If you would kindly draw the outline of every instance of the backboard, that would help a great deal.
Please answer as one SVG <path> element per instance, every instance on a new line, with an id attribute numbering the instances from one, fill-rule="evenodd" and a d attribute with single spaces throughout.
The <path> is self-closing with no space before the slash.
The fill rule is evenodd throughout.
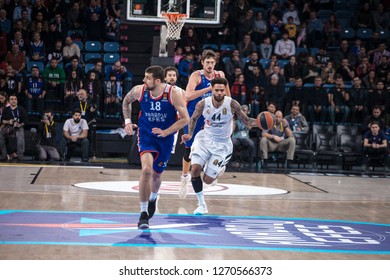
<path id="1" fill-rule="evenodd" d="M 186 24 L 189 24 L 195 26 L 219 26 L 221 23 L 221 0 L 128 0 L 127 2 L 126 19 L 128 23 L 159 24 L 165 24 L 164 20 L 161 16 L 161 12 L 165 12 L 173 6 L 171 4 L 175 3 L 176 8 L 176 12 L 187 14 Z"/>

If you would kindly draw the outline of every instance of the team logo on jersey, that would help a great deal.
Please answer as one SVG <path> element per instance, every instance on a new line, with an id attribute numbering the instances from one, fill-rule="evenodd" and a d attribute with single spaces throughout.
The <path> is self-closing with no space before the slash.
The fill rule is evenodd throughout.
<path id="1" fill-rule="evenodd" d="M 163 162 L 159 162 L 158 165 L 159 167 L 163 167 L 164 163 Z"/>
<path id="2" fill-rule="evenodd" d="M 218 164 L 218 160 L 216 158 L 213 162 L 213 165 L 217 166 Z"/>
<path id="3" fill-rule="evenodd" d="M 163 100 L 167 100 L 167 93 L 164 92 L 162 98 Z"/>
<path id="4" fill-rule="evenodd" d="M 225 108 L 223 108 L 222 113 L 223 115 L 227 115 L 227 109 Z"/>

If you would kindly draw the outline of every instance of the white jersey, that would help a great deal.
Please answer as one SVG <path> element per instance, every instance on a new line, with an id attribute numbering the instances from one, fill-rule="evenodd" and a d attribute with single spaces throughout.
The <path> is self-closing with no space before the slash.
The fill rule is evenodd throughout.
<path id="1" fill-rule="evenodd" d="M 215 141 L 219 142 L 223 142 L 230 138 L 232 133 L 233 127 L 233 114 L 231 108 L 231 98 L 226 96 L 225 96 L 222 104 L 219 108 L 215 108 L 212 103 L 212 96 L 204 99 L 205 103 L 204 109 L 202 113 L 205 119 L 204 130 L 208 137 Z"/>

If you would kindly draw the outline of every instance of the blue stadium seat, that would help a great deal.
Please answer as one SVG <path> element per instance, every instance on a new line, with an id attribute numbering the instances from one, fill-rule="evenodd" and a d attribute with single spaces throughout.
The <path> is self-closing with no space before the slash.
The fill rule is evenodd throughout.
<path id="1" fill-rule="evenodd" d="M 268 69 L 269 66 L 271 61 L 270 59 L 265 59 L 263 58 L 259 60 L 260 64 L 262 65 L 263 69 Z"/>
<path id="2" fill-rule="evenodd" d="M 104 72 L 105 80 L 109 80 L 109 75 L 112 69 L 113 64 L 106 64 L 104 67 Z"/>
<path id="3" fill-rule="evenodd" d="M 101 43 L 98 41 L 86 41 L 85 44 L 85 51 L 88 52 L 100 52 L 102 47 L 101 48 Z"/>
<path id="4" fill-rule="evenodd" d="M 80 51 L 84 50 L 83 49 L 83 42 L 82 41 L 78 41 L 74 40 L 73 43 L 79 46 Z"/>
<path id="5" fill-rule="evenodd" d="M 85 53 L 85 57 L 84 59 L 86 63 L 87 61 L 87 63 L 92 61 L 93 60 L 100 59 L 102 57 L 100 53 L 91 53 L 87 52 L 89 53 Z"/>
<path id="6" fill-rule="evenodd" d="M 357 31 L 356 36 L 361 39 L 363 40 L 367 40 L 371 39 L 373 34 L 373 30 L 370 28 L 359 28 Z"/>
<path id="7" fill-rule="evenodd" d="M 356 34 L 355 30 L 352 28 L 344 28 L 346 29 L 342 29 L 340 33 L 340 37 L 343 39 L 350 40 L 354 39 Z"/>
<path id="8" fill-rule="evenodd" d="M 86 63 L 85 66 L 85 70 L 84 68 L 85 73 L 89 73 L 87 72 L 91 70 L 94 69 L 94 64 L 92 63 Z"/>
<path id="9" fill-rule="evenodd" d="M 43 62 L 35 61 L 29 61 L 26 66 L 26 69 L 28 73 L 31 73 L 31 69 L 33 66 L 37 66 L 39 70 L 40 73 L 42 73 L 45 67 Z"/>
<path id="10" fill-rule="evenodd" d="M 117 61 L 120 60 L 120 55 L 117 53 L 105 53 L 103 56 L 103 62 L 106 64 L 113 64 Z"/>
<path id="11" fill-rule="evenodd" d="M 115 53 L 119 52 L 120 48 L 120 46 L 118 42 L 104 42 L 103 47 L 103 51 L 109 53 Z"/>
<path id="12" fill-rule="evenodd" d="M 217 44 L 204 44 L 202 47 L 204 51 L 206 49 L 219 50 L 219 48 Z"/>
<path id="13" fill-rule="evenodd" d="M 379 38 L 382 40 L 389 40 L 390 38 L 390 31 L 386 29 L 378 29 L 375 31 L 379 33 Z"/>
<path id="14" fill-rule="evenodd" d="M 280 68 L 284 68 L 286 64 L 287 65 L 289 62 L 289 60 L 287 59 L 283 60 L 285 59 L 280 59 L 282 60 L 278 60 L 278 64 Z"/>
<path id="15" fill-rule="evenodd" d="M 237 48 L 234 44 L 221 44 L 220 49 L 222 51 L 232 51 Z"/>
<path id="16" fill-rule="evenodd" d="M 298 56 L 299 56 L 300 53 L 304 52 L 308 52 L 307 48 L 299 47 L 297 49 L 296 47 L 295 55 Z"/>

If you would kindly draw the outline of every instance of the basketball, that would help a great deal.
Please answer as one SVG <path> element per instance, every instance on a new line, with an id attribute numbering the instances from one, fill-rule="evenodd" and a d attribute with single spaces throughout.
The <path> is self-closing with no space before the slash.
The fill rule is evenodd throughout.
<path id="1" fill-rule="evenodd" d="M 275 115 L 267 111 L 263 111 L 265 112 L 261 112 L 257 117 L 257 123 L 260 129 L 263 130 L 267 130 L 271 129 L 274 125 L 275 121 Z"/>

